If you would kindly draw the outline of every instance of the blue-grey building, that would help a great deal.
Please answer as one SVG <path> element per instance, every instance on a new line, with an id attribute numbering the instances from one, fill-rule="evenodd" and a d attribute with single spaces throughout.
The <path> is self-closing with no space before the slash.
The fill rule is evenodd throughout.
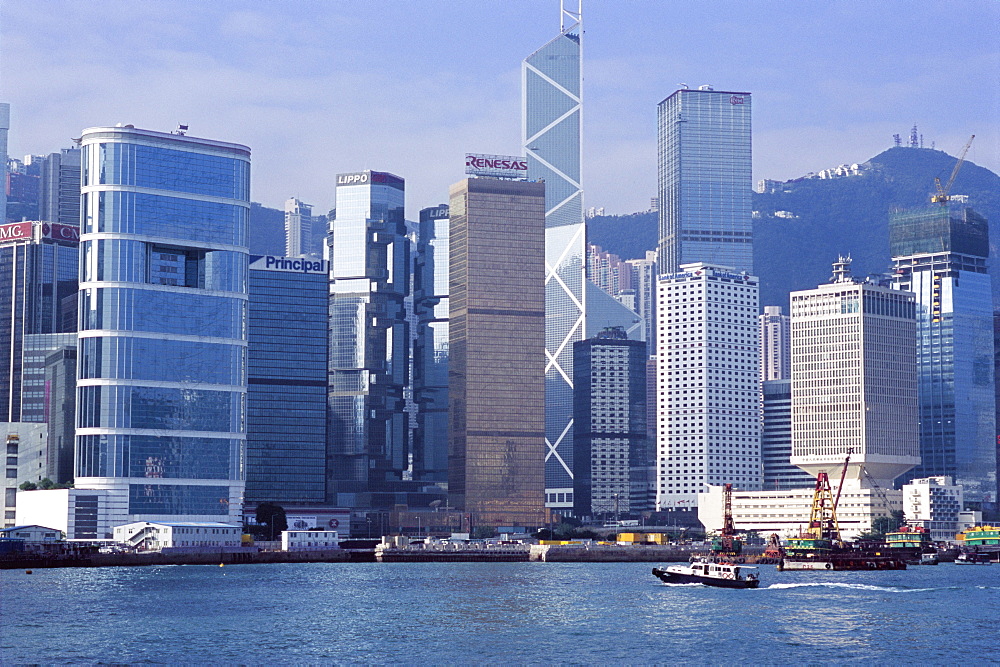
<path id="1" fill-rule="evenodd" d="M 786 490 L 812 487 L 815 482 L 814 478 L 797 466 L 791 464 L 790 459 L 792 451 L 792 392 L 790 379 L 765 380 L 761 383 L 762 399 L 760 444 L 763 479 L 762 490 Z"/>
<path id="2" fill-rule="evenodd" d="M 574 343 L 574 390 L 575 394 L 574 441 L 574 514 L 578 517 L 600 517 L 609 518 L 635 514 L 652 508 L 646 505 L 651 459 L 646 433 L 646 371 L 648 356 L 645 342 L 630 339 L 622 327 L 610 327 L 591 338 Z"/>
<path id="3" fill-rule="evenodd" d="M 701 262 L 753 273 L 751 202 L 752 190 L 751 155 L 751 94 L 744 92 L 715 91 L 709 85 L 696 89 L 680 89 L 658 104 L 659 254 L 659 271 L 663 274 L 677 273 L 682 264 Z"/>
<path id="4" fill-rule="evenodd" d="M 270 502 L 303 504 L 324 502 L 326 473 L 326 415 L 329 293 L 327 261 L 292 257 L 250 256 L 248 285 L 249 301 L 247 368 L 247 435 L 245 500 L 249 503 Z"/>
<path id="5" fill-rule="evenodd" d="M 936 476 L 950 476 L 963 487 L 964 500 L 974 503 L 992 502 L 996 491 L 995 394 L 993 371 L 993 315 L 990 276 L 986 270 L 990 250 L 987 220 L 969 207 L 948 201 L 919 209 L 895 211 L 890 215 L 890 248 L 894 263 L 895 287 L 916 293 L 920 416 L 920 464 L 906 475 L 906 480 Z"/>
<path id="6" fill-rule="evenodd" d="M 435 482 L 447 482 L 448 464 L 448 384 L 449 338 L 449 210 L 447 204 L 421 209 L 414 262 L 413 289 L 414 311 L 417 331 L 414 339 L 413 362 L 413 399 L 417 407 L 416 424 L 413 435 L 413 479 Z"/>
<path id="7" fill-rule="evenodd" d="M 545 469 L 547 507 L 568 510 L 573 506 L 573 344 L 587 337 L 588 290 L 586 276 L 587 242 L 583 205 L 581 140 L 582 132 L 582 17 L 578 3 L 562 5 L 560 31 L 554 38 L 525 59 L 522 64 L 522 146 L 528 165 L 528 179 L 545 181 L 546 255 L 546 446 Z"/>
<path id="8" fill-rule="evenodd" d="M 75 226 L 24 221 L 0 226 L 0 419 L 10 422 L 27 421 L 43 421 L 41 404 L 45 401 L 43 363 L 34 364 L 35 376 L 27 378 L 28 386 L 22 386 L 25 337 L 32 335 L 70 333 L 76 331 L 79 254 L 78 246 L 79 228 Z M 22 405 L 27 402 L 29 419 L 22 418 Z"/>
<path id="9" fill-rule="evenodd" d="M 98 532 L 107 533 L 110 526 L 141 520 L 241 520 L 244 484 L 247 318 L 247 241 L 250 177 L 250 148 L 230 143 L 119 126 L 90 128 L 82 133 L 82 201 L 80 313 L 77 404 L 77 487 L 104 490 L 108 500 Z"/>
<path id="10" fill-rule="evenodd" d="M 404 300 L 409 292 L 409 242 L 404 216 L 404 179 L 388 173 L 373 171 L 338 174 L 336 193 L 337 207 L 328 238 L 330 265 L 330 330 L 328 404 L 328 502 L 346 508 L 392 507 L 397 499 L 390 494 L 408 467 L 408 422 L 403 393 L 408 381 L 409 343 Z"/>

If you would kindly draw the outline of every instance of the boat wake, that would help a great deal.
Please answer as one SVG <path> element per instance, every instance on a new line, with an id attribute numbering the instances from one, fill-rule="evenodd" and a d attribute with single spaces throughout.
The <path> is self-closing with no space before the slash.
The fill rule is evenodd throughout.
<path id="1" fill-rule="evenodd" d="M 661 582 L 661 585 L 669 587 L 699 587 L 704 585 L 699 582 L 675 583 Z"/>
<path id="2" fill-rule="evenodd" d="M 782 583 L 772 584 L 760 590 L 776 589 L 780 590 L 810 587 L 823 587 L 838 588 L 868 591 L 874 591 L 894 593 L 906 593 L 925 592 L 939 590 L 948 590 L 954 587 L 924 588 L 910 588 L 879 586 L 865 584 L 838 582 L 809 582 L 805 583 Z"/>

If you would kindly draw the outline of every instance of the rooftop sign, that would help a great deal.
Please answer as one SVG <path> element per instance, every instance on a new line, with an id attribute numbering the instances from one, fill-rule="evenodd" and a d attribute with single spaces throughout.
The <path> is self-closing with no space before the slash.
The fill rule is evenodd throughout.
<path id="1" fill-rule="evenodd" d="M 327 262 L 323 260 L 315 260 L 303 258 L 251 255 L 249 267 L 252 270 L 263 270 L 298 273 L 326 275 L 328 271 Z"/>
<path id="2" fill-rule="evenodd" d="M 528 167 L 526 158 L 517 156 L 479 154 L 467 153 L 465 160 L 466 166 L 465 173 L 471 175 L 510 179 L 526 179 Z"/>

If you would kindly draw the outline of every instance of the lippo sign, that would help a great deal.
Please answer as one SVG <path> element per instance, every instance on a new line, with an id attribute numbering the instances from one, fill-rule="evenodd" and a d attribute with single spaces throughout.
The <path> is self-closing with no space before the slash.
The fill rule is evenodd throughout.
<path id="1" fill-rule="evenodd" d="M 29 221 L 24 221 L 10 224 L 0 225 L 0 244 L 28 240 L 32 239 L 32 233 L 33 223 Z"/>
<path id="2" fill-rule="evenodd" d="M 518 179 L 526 178 L 528 168 L 526 158 L 516 156 L 479 154 L 467 153 L 465 158 L 466 166 L 465 173 L 478 176 L 485 176 L 501 178 Z"/>

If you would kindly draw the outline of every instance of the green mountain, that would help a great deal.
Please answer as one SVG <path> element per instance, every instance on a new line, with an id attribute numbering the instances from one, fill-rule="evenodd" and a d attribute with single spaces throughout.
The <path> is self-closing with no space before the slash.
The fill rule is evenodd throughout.
<path id="1" fill-rule="evenodd" d="M 829 179 L 800 179 L 784 183 L 773 192 L 753 195 L 755 272 L 761 279 L 761 305 L 788 305 L 788 291 L 811 288 L 830 279 L 831 263 L 840 255 L 851 255 L 854 275 L 882 274 L 889 270 L 888 220 L 891 209 L 929 206 L 936 176 L 946 183 L 957 159 L 938 150 L 900 147 L 885 151 L 865 163 L 863 175 Z M 994 303 L 1000 305 L 1000 266 L 997 250 L 1000 245 L 1000 176 L 967 160 L 956 179 L 950 193 L 969 196 L 969 205 L 990 220 L 991 248 Z M 643 213 L 626 216 L 605 216 L 588 220 L 589 241 L 624 258 L 641 257 L 658 242 L 656 213 Z"/>

